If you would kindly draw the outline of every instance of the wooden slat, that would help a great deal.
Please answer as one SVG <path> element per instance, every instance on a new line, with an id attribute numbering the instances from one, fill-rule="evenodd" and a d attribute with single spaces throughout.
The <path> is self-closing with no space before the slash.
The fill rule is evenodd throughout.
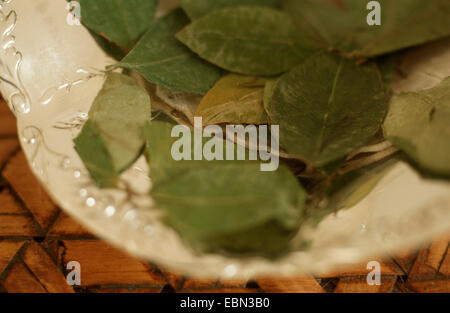
<path id="1" fill-rule="evenodd" d="M 63 212 L 61 212 L 47 234 L 47 237 L 80 237 L 84 236 L 89 237 L 94 236 L 89 232 L 82 226 Z"/>
<path id="2" fill-rule="evenodd" d="M 24 216 L 18 215 L 13 216 L 9 215 L 0 215 L 0 236 L 13 237 L 17 236 L 18 237 L 27 237 L 38 236 L 42 234 L 35 226 L 35 224 L 31 216 L 27 215 Z"/>
<path id="3" fill-rule="evenodd" d="M 0 236 L 6 237 L 15 236 L 22 236 L 20 237 L 29 236 L 36 236 L 41 235 L 38 225 L 35 223 L 33 218 L 29 211 L 23 208 L 14 198 L 7 189 L 0 192 Z"/>
<path id="4" fill-rule="evenodd" d="M 413 291 L 423 293 L 449 293 L 450 291 L 450 283 L 449 279 L 442 278 L 442 279 L 429 280 L 419 281 L 408 282 L 408 287 L 410 287 Z"/>
<path id="5" fill-rule="evenodd" d="M 24 242 L 25 241 L 19 241 L 1 240 L 0 243 L 0 275 L 1 275 L 18 251 L 22 246 Z"/>
<path id="6" fill-rule="evenodd" d="M 297 277 L 289 279 L 287 278 L 259 278 L 255 280 L 264 292 L 273 293 L 321 293 L 325 291 L 323 289 L 313 276 L 304 276 L 302 277 Z"/>
<path id="7" fill-rule="evenodd" d="M 381 285 L 369 285 L 367 282 L 366 277 L 348 277 L 340 278 L 338 283 L 334 291 L 336 293 L 384 293 L 391 292 L 395 284 L 397 277 L 395 276 L 381 276 Z"/>
<path id="8" fill-rule="evenodd" d="M 418 250 L 407 249 L 409 250 L 404 250 L 397 253 L 396 254 L 393 258 L 397 264 L 398 264 L 405 274 L 408 274 L 417 257 L 418 252 L 416 251 Z"/>
<path id="9" fill-rule="evenodd" d="M 198 289 L 203 289 L 214 288 L 216 285 L 217 287 L 218 279 L 196 279 L 186 278 L 186 279 L 183 285 L 183 289 L 191 290 Z"/>
<path id="10" fill-rule="evenodd" d="M 443 260 L 441 264 L 439 272 L 443 275 L 446 276 L 450 276 L 450 249 L 447 249 L 447 251 L 446 255 Z M 450 285 L 449 287 L 450 290 Z M 448 283 L 450 284 L 450 282 Z"/>
<path id="11" fill-rule="evenodd" d="M 367 269 L 367 264 L 371 261 L 375 261 L 379 263 L 382 276 L 383 275 L 405 275 L 401 268 L 398 267 L 392 260 L 376 258 L 372 258 L 364 262 L 335 271 L 319 275 L 322 278 L 330 278 L 342 276 L 346 277 L 349 276 L 364 276 L 368 275 L 371 271 L 371 269 Z"/>
<path id="12" fill-rule="evenodd" d="M 45 229 L 52 223 L 58 212 L 57 208 L 50 199 L 31 172 L 23 152 L 21 151 L 14 156 L 8 163 L 2 174 L 21 198 L 24 202 L 42 228 Z"/>
<path id="13" fill-rule="evenodd" d="M 0 168 L 4 167 L 3 166 L 13 153 L 13 152 L 17 151 L 19 147 L 19 143 L 17 139 L 15 138 L 9 138 L 5 139 L 0 139 Z"/>
<path id="14" fill-rule="evenodd" d="M 427 247 L 426 247 L 420 251 L 416 260 L 409 274 L 409 279 L 417 280 L 425 278 L 425 277 L 430 278 L 434 277 L 436 275 L 447 250 L 448 244 L 448 238 L 444 236 L 444 238 L 436 241 Z"/>
<path id="15" fill-rule="evenodd" d="M 47 239 L 43 241 L 40 244 L 44 250 L 48 253 L 50 257 L 59 268 L 63 268 L 62 263 L 60 259 L 61 254 L 64 248 L 62 246 L 62 242 L 56 239 Z"/>
<path id="16" fill-rule="evenodd" d="M 224 279 L 218 281 L 218 286 L 226 288 L 232 288 L 241 287 L 245 287 L 248 282 L 248 279 L 243 279 L 225 280 Z"/>
<path id="17" fill-rule="evenodd" d="M 7 189 L 5 189 L 0 192 L 0 214 L 7 215 L 22 215 L 29 214 L 29 212 L 18 203 Z"/>
<path id="18" fill-rule="evenodd" d="M 187 293 L 256 293 L 260 292 L 259 290 L 250 288 L 214 288 L 210 289 L 201 289 L 189 290 L 185 290 L 181 291 L 182 293 L 186 292 Z"/>
<path id="19" fill-rule="evenodd" d="M 99 240 L 65 240 L 63 243 L 64 248 L 61 252 L 62 261 L 64 265 L 71 261 L 76 261 L 80 263 L 81 267 L 81 275 L 82 287 L 101 285 L 128 284 L 141 284 L 162 286 L 165 285 L 165 279 L 159 274 L 153 272 L 151 267 L 144 262 L 137 260 Z"/>
<path id="20" fill-rule="evenodd" d="M 184 276 L 175 272 L 169 271 L 162 268 L 160 268 L 160 270 L 168 283 L 174 290 L 177 290 L 181 288 L 183 283 L 185 279 Z"/>
<path id="21" fill-rule="evenodd" d="M 47 291 L 43 285 L 39 281 L 26 267 L 22 261 L 18 261 L 13 265 L 8 273 L 8 275 L 2 283 L 7 292 L 14 293 L 46 293 Z"/>
<path id="22" fill-rule="evenodd" d="M 24 253 L 23 260 L 27 266 L 45 288 L 47 291 L 61 293 L 61 292 L 68 293 L 73 293 L 74 291 L 72 287 L 67 284 L 65 276 L 63 274 L 50 257 L 42 248 L 38 243 L 32 242 L 26 249 Z"/>
<path id="23" fill-rule="evenodd" d="M 7 105 L 4 101 L 4 100 L 0 98 L 0 135 L 1 137 L 8 136 L 16 136 L 17 132 L 16 124 L 16 120 L 14 116 Z"/>
<path id="24" fill-rule="evenodd" d="M 139 286 L 141 285 L 134 286 L 130 286 L 122 285 L 124 286 L 108 287 L 109 286 L 98 288 L 90 288 L 89 287 L 88 292 L 95 293 L 159 293 L 161 292 L 163 288 L 162 286 L 155 287 Z"/>

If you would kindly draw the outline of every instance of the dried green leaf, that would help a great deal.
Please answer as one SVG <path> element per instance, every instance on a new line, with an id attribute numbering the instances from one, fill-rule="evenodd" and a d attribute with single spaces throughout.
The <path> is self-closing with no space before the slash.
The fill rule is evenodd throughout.
<path id="1" fill-rule="evenodd" d="M 367 17 L 370 12 L 367 8 L 368 1 L 354 0 L 326 0 L 322 1 L 314 0 L 282 0 L 282 5 L 286 12 L 292 15 L 301 33 L 308 37 L 317 45 L 325 49 L 335 49 L 354 57 L 371 57 L 384 54 L 418 45 L 450 35 L 450 0 L 379 0 L 381 7 L 381 25 L 369 26 L 367 22 Z"/>
<path id="2" fill-rule="evenodd" d="M 437 175 L 450 176 L 450 76 L 436 87 L 418 92 L 409 92 L 394 96 L 391 101 L 388 115 L 384 123 L 383 128 L 385 137 L 395 145 L 402 150 L 420 167 Z"/>
<path id="3" fill-rule="evenodd" d="M 274 7 L 277 5 L 278 0 L 180 0 L 181 5 L 187 14 L 191 19 L 196 19 L 201 17 L 214 10 L 229 7 L 243 5 L 260 5 Z"/>
<path id="4" fill-rule="evenodd" d="M 145 90 L 141 87 L 130 77 L 116 73 L 109 73 L 102 89 L 97 96 L 89 112 L 89 119 L 79 136 L 74 141 L 76 150 L 99 186 L 104 187 L 114 187 L 117 176 L 131 165 L 137 159 L 141 152 L 145 142 L 143 134 L 144 122 L 150 119 L 151 115 L 150 99 Z"/>
<path id="5" fill-rule="evenodd" d="M 117 183 L 118 175 L 108 149 L 100 131 L 98 129 L 92 120 L 88 120 L 84 125 L 82 130 L 78 136 L 74 141 L 75 145 L 75 149 L 92 177 L 99 187 L 105 188 L 110 187 L 114 187 Z"/>
<path id="6" fill-rule="evenodd" d="M 159 21 L 144 35 L 135 47 L 117 66 L 124 68 L 138 71 L 145 79 L 152 83 L 163 86 L 169 89 L 194 94 L 205 94 L 221 76 L 221 71 L 216 67 L 208 63 L 201 59 L 180 43 L 174 36 L 180 30 L 189 23 L 189 19 L 181 9 L 175 9 Z"/>
<path id="7" fill-rule="evenodd" d="M 95 34 L 120 47 L 122 51 L 127 52 L 133 47 L 144 32 L 153 24 L 153 20 L 158 0 L 79 0 L 81 9 L 82 23 Z M 105 43 L 98 38 L 95 39 L 101 42 L 102 48 L 106 48 Z M 110 46 L 106 51 L 110 51 Z"/>
<path id="8" fill-rule="evenodd" d="M 228 74 L 218 81 L 214 87 L 204 96 L 197 109 L 195 115 L 203 118 L 203 125 L 220 124 L 267 124 L 268 120 L 264 110 L 263 101 L 265 79 L 261 79 L 234 74 Z"/>
<path id="9" fill-rule="evenodd" d="M 150 195 L 165 212 L 167 221 L 179 232 L 182 238 L 190 242 L 195 247 L 213 251 L 226 251 L 236 253 L 258 253 L 269 254 L 282 252 L 287 249 L 291 238 L 298 228 L 302 213 L 306 195 L 303 189 L 289 170 L 283 166 L 274 172 L 261 172 L 259 162 L 241 161 L 174 161 L 170 153 L 172 144 L 175 140 L 171 135 L 173 123 L 154 121 L 146 125 L 147 150 L 153 187 Z"/>
<path id="10" fill-rule="evenodd" d="M 321 168 L 345 159 L 348 154 L 366 143 L 377 133 L 385 116 L 387 108 L 387 103 L 381 76 L 375 64 L 368 64 L 360 67 L 352 61 L 328 54 L 319 54 L 308 59 L 290 72 L 282 76 L 275 85 L 268 108 L 270 122 L 280 126 L 280 145 L 289 153 L 294 155 L 311 166 Z"/>
<path id="11" fill-rule="evenodd" d="M 279 74 L 287 71 L 305 59 L 311 52 L 304 44 L 303 38 L 296 29 L 289 16 L 283 13 L 273 9 L 262 7 L 241 6 L 214 11 L 195 21 L 176 35 L 178 39 L 203 58 L 210 62 L 230 71 L 246 75 L 259 76 L 270 76 Z"/>

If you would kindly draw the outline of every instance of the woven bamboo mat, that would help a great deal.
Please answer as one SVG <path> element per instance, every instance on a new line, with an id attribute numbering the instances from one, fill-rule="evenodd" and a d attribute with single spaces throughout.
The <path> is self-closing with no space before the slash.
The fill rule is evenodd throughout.
<path id="1" fill-rule="evenodd" d="M 420 251 L 402 251 L 388 259 L 381 260 L 374 258 L 381 263 L 381 285 L 369 286 L 366 282 L 366 277 L 369 271 L 366 267 L 367 262 L 358 264 L 338 273 L 330 273 L 321 277 L 306 276 L 283 279 L 272 277 L 247 281 L 194 280 L 174 273 L 152 264 L 135 259 L 113 248 L 107 243 L 98 239 L 84 229 L 53 204 L 31 173 L 19 145 L 16 132 L 15 120 L 5 103 L 1 100 L 0 105 L 0 292 L 197 292 L 372 292 L 450 292 L 450 267 L 449 236 L 423 247 Z M 72 260 L 76 260 L 82 265 L 81 278 L 81 286 L 72 288 L 66 282 L 66 274 L 65 265 Z"/>

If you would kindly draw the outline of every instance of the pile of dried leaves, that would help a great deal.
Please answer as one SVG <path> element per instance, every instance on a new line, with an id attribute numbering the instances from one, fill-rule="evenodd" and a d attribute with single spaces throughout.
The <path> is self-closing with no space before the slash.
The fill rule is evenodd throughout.
<path id="1" fill-rule="evenodd" d="M 115 187 L 121 174 L 144 153 L 148 161 L 153 185 L 151 195 L 165 215 L 167 222 L 179 232 L 182 238 L 199 250 L 274 256 L 291 249 L 300 249 L 303 243 L 293 239 L 303 223 L 316 223 L 328 214 L 353 205 L 366 196 L 369 191 L 400 158 L 407 160 L 423 173 L 437 177 L 450 177 L 450 77 L 437 87 L 419 92 L 401 94 L 391 97 L 390 85 L 395 75 L 395 62 L 402 50 L 450 35 L 450 0 L 380 0 L 382 11 L 382 26 L 367 25 L 367 1 L 357 0 L 180 0 L 181 6 L 161 17 L 155 18 L 158 0 L 80 0 L 82 22 L 103 49 L 119 62 L 106 70 L 106 80 L 89 113 L 89 118 L 75 142 L 75 147 L 93 178 L 101 188 Z M 281 165 L 276 172 L 260 172 L 261 160 L 253 161 L 174 161 L 170 153 L 175 140 L 170 133 L 177 122 L 192 127 L 194 116 L 202 117 L 204 125 L 279 125 Z M 152 112 L 164 112 L 152 118 Z"/>

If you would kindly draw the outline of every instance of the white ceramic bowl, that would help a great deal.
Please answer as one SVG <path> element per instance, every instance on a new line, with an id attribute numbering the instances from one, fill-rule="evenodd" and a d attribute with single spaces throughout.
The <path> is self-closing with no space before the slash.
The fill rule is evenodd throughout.
<path id="1" fill-rule="evenodd" d="M 275 261 L 255 257 L 243 259 L 211 254 L 197 255 L 185 246 L 174 231 L 159 222 L 159 212 L 147 194 L 151 184 L 146 174 L 147 166 L 141 158 L 124 176 L 134 193 L 129 193 L 125 188 L 114 190 L 97 190 L 72 147 L 72 140 L 79 130 L 94 98 L 102 85 L 103 79 L 100 70 L 114 62 L 105 55 L 83 27 L 73 23 L 65 0 L 2 0 L 0 12 L 1 43 L 0 50 L 0 90 L 17 117 L 19 134 L 23 149 L 34 172 L 56 203 L 94 233 L 133 255 L 155 262 L 167 268 L 180 271 L 188 275 L 233 278 L 260 275 L 288 275 L 301 272 L 318 273 L 422 243 L 450 230 L 450 187 L 448 183 L 421 179 L 407 164 L 400 163 L 380 182 L 367 198 L 352 208 L 327 217 L 316 229 L 302 230 L 312 241 L 312 246 L 306 251 L 292 253 Z M 450 75 L 450 44 L 446 41 L 430 48 L 422 48 L 411 54 L 407 69 L 410 73 L 407 79 L 397 82 L 397 90 L 408 90 L 434 86 L 442 77 Z"/>

